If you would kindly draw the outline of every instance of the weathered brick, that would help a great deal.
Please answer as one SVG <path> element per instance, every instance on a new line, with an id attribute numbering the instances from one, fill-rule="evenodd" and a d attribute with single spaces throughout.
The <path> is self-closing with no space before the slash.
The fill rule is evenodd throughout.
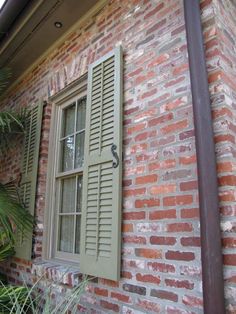
<path id="1" fill-rule="evenodd" d="M 174 196 L 166 197 L 163 199 L 163 202 L 164 206 L 168 206 L 183 205 L 187 205 L 192 203 L 193 201 L 193 196 L 191 195 L 176 195 L 178 196 Z"/>
<path id="2" fill-rule="evenodd" d="M 149 219 L 152 220 L 156 220 L 167 219 L 176 218 L 176 211 L 175 209 L 171 209 L 169 210 L 159 210 L 153 211 L 149 213 Z"/>
<path id="3" fill-rule="evenodd" d="M 174 251 L 170 251 L 170 250 L 166 252 L 165 255 L 166 258 L 172 260 L 178 260 L 189 261 L 193 261 L 195 258 L 195 254 L 192 252 L 186 252 Z"/>
<path id="4" fill-rule="evenodd" d="M 160 250 L 145 248 L 136 248 L 135 251 L 135 255 L 139 257 L 144 257 L 148 259 L 150 258 L 151 259 L 157 259 L 162 257 L 162 251 Z"/>
<path id="5" fill-rule="evenodd" d="M 191 290 L 194 288 L 194 283 L 191 282 L 187 280 L 181 280 L 169 279 L 165 279 L 165 282 L 166 286 L 179 288 L 183 288 Z"/>
<path id="6" fill-rule="evenodd" d="M 167 237 L 155 236 L 151 236 L 150 239 L 150 243 L 154 245 L 174 245 L 176 242 L 176 238 L 172 237 Z"/>
<path id="7" fill-rule="evenodd" d="M 154 271 L 166 273 L 173 273 L 175 272 L 175 268 L 174 265 L 164 263 L 152 262 L 148 262 L 147 265 L 149 270 Z"/>
<path id="8" fill-rule="evenodd" d="M 142 295 L 146 295 L 146 288 L 142 286 L 135 285 L 129 284 L 123 284 L 123 290 L 124 290 L 128 292 L 137 294 Z"/>
<path id="9" fill-rule="evenodd" d="M 178 300 L 178 295 L 175 293 L 169 291 L 163 290 L 161 290 L 151 289 L 150 295 L 153 297 L 156 297 L 160 299 L 171 300 L 169 301 L 177 302 Z"/>
<path id="10" fill-rule="evenodd" d="M 119 305 L 115 304 L 112 303 L 104 300 L 101 300 L 100 303 L 101 307 L 102 307 L 108 310 L 118 313 L 120 309 Z"/>
<path id="11" fill-rule="evenodd" d="M 143 274 L 139 273 L 137 274 L 136 275 L 136 280 L 142 282 L 146 282 L 155 284 L 159 284 L 161 281 L 161 280 L 159 276 L 155 276 L 148 274 Z"/>

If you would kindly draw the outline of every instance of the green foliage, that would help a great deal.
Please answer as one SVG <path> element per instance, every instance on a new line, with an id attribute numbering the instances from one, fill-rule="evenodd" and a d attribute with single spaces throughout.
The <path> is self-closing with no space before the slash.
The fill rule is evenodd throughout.
<path id="1" fill-rule="evenodd" d="M 36 314 L 40 313 L 45 314 L 67 314 L 69 310 L 73 313 L 77 313 L 77 306 L 80 301 L 81 296 L 84 291 L 87 284 L 89 280 L 86 278 L 82 280 L 80 284 L 73 289 L 67 291 L 63 296 L 57 295 L 62 298 L 59 301 L 53 297 L 54 289 L 56 284 L 50 283 L 45 286 L 45 276 L 43 276 L 37 280 L 34 285 L 30 288 L 25 284 L 24 286 L 20 287 L 7 286 L 1 283 L 0 292 L 0 314 L 6 313 L 13 314 L 27 314 L 29 313 Z"/>
<path id="2" fill-rule="evenodd" d="M 2 250 L 6 243 L 11 244 L 13 247 L 16 242 L 17 238 L 16 240 L 17 233 L 15 232 L 15 228 L 19 229 L 23 234 L 31 231 L 33 226 L 33 218 L 23 206 L 20 202 L 18 193 L 17 189 L 14 184 L 5 184 L 7 185 L 0 184 L 0 261 L 1 257 Z"/>
<path id="3" fill-rule="evenodd" d="M 19 112 L 11 111 L 9 110 L 0 112 L 0 153 L 1 153 L 5 152 L 8 147 L 10 146 L 11 142 L 17 134 L 23 134 L 25 130 L 26 122 L 27 119 L 29 114 L 29 111 L 25 109 L 21 109 Z"/>

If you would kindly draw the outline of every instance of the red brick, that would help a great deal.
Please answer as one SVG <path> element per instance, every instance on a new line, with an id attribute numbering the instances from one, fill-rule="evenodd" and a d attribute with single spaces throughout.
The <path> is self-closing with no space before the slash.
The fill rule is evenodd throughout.
<path id="1" fill-rule="evenodd" d="M 105 308 L 106 309 L 111 311 L 116 312 L 118 313 L 120 309 L 119 305 L 115 304 L 112 303 L 104 300 L 100 300 L 100 303 L 101 307 Z"/>
<path id="2" fill-rule="evenodd" d="M 185 72 L 186 72 L 186 69 L 187 71 L 189 67 L 188 63 L 184 63 L 186 64 L 181 64 L 181 65 L 177 67 L 177 65 L 173 70 L 173 74 L 174 76 L 177 75 L 181 74 Z M 181 29 L 182 31 L 182 26 Z"/>
<path id="3" fill-rule="evenodd" d="M 160 312 L 161 310 L 161 306 L 159 304 L 146 300 L 142 300 L 138 299 L 138 301 L 136 305 L 146 311 L 145 313 L 153 313 L 151 312 L 158 313 L 162 313 Z"/>
<path id="4" fill-rule="evenodd" d="M 94 288 L 94 292 L 96 295 L 103 296 L 107 297 L 108 295 L 108 290 L 106 289 L 104 289 L 96 287 Z"/>
<path id="5" fill-rule="evenodd" d="M 183 205 L 187 205 L 192 203 L 193 201 L 193 196 L 191 195 L 178 195 L 180 196 L 175 196 L 165 197 L 163 200 L 164 207 L 165 206 L 170 206 Z"/>
<path id="6" fill-rule="evenodd" d="M 160 299 L 164 299 L 169 300 L 175 302 L 179 301 L 178 300 L 178 295 L 174 293 L 169 291 L 161 290 L 151 289 L 151 293 L 149 294 L 153 297 L 156 297 Z"/>
<path id="7" fill-rule="evenodd" d="M 123 242 L 126 243 L 142 244 L 146 244 L 146 238 L 141 236 L 133 235 L 127 235 L 129 236 L 124 236 L 123 238 Z"/>
<path id="8" fill-rule="evenodd" d="M 164 88 L 167 88 L 171 86 L 176 85 L 184 80 L 186 78 L 183 76 L 181 77 L 179 77 L 169 81 L 167 83 L 166 82 L 164 86 L 166 87 Z"/>
<path id="9" fill-rule="evenodd" d="M 148 207 L 146 208 L 158 206 L 160 205 L 160 200 L 158 199 L 140 199 L 135 201 L 135 208 L 143 208 Z"/>
<path id="10" fill-rule="evenodd" d="M 180 164 L 187 165 L 191 164 L 195 164 L 196 162 L 196 156 L 194 155 L 191 156 L 181 157 L 179 159 Z"/>
<path id="11" fill-rule="evenodd" d="M 190 306 L 200 308 L 204 307 L 203 306 L 203 300 L 200 298 L 193 296 L 188 295 L 184 295 L 182 300 L 184 304 Z"/>
<path id="12" fill-rule="evenodd" d="M 145 218 L 145 212 L 143 211 L 139 212 L 129 212 L 123 213 L 123 219 L 126 220 L 141 220 Z"/>
<path id="13" fill-rule="evenodd" d="M 126 271 L 122 271 L 121 277 L 124 278 L 128 279 L 132 279 L 133 277 L 131 272 Z"/>
<path id="14" fill-rule="evenodd" d="M 201 246 L 200 237 L 183 237 L 185 238 L 181 238 L 181 244 L 184 246 L 196 247 L 200 247 Z"/>
<path id="15" fill-rule="evenodd" d="M 167 225 L 167 232 L 189 232 L 193 231 L 193 227 L 191 223 L 172 223 Z"/>
<path id="16" fill-rule="evenodd" d="M 154 15 L 158 12 L 164 7 L 164 3 L 163 2 L 161 3 L 154 8 L 154 9 L 150 11 L 144 16 L 144 20 L 149 18 Z"/>
<path id="17" fill-rule="evenodd" d="M 229 175 L 225 176 L 222 176 L 218 178 L 219 185 L 222 186 L 228 185 L 231 186 L 236 186 L 236 176 L 234 175 Z"/>
<path id="18" fill-rule="evenodd" d="M 159 177 L 155 174 L 151 175 L 149 175 L 138 177 L 137 177 L 135 182 L 137 183 L 135 184 L 145 184 L 157 182 L 158 178 Z"/>
<path id="19" fill-rule="evenodd" d="M 232 162 L 219 162 L 221 163 L 217 163 L 217 170 L 218 174 L 220 172 L 229 172 L 233 171 L 234 167 L 235 167 Z"/>
<path id="20" fill-rule="evenodd" d="M 115 292 L 111 292 L 111 298 L 115 299 L 122 302 L 129 303 L 130 301 L 130 297 L 126 295 L 119 293 Z"/>
<path id="21" fill-rule="evenodd" d="M 198 186 L 198 182 L 196 181 L 187 181 L 189 182 L 184 182 L 180 183 L 180 190 L 182 191 L 197 190 Z"/>
<path id="22" fill-rule="evenodd" d="M 166 286 L 179 288 L 183 288 L 191 290 L 194 288 L 194 283 L 191 282 L 187 280 L 181 280 L 169 279 L 165 279 L 165 282 Z"/>
<path id="23" fill-rule="evenodd" d="M 167 251 L 167 253 L 165 255 L 166 258 L 172 260 L 176 260 L 191 261 L 195 259 L 195 254 L 191 252 L 187 252 L 173 251 Z"/>
<path id="24" fill-rule="evenodd" d="M 135 255 L 141 257 L 153 259 L 157 259 L 162 258 L 162 252 L 161 250 L 140 248 L 136 248 L 135 251 Z"/>
<path id="25" fill-rule="evenodd" d="M 181 209 L 181 218 L 198 218 L 199 216 L 199 209 L 197 208 L 187 208 L 185 209 Z"/>
<path id="26" fill-rule="evenodd" d="M 128 232 L 133 232 L 133 224 L 122 224 L 122 232 L 125 232 L 123 233 Z"/>
<path id="27" fill-rule="evenodd" d="M 188 120 L 184 120 L 182 121 L 177 122 L 170 124 L 169 124 L 166 126 L 161 128 L 162 133 L 164 134 L 168 134 L 173 132 L 177 132 L 179 130 L 187 128 L 188 124 Z"/>
<path id="28" fill-rule="evenodd" d="M 168 159 L 170 160 L 165 160 L 163 161 L 150 163 L 148 166 L 149 170 L 150 171 L 162 169 L 172 168 L 176 166 L 176 160 L 174 159 Z"/>
<path id="29" fill-rule="evenodd" d="M 159 29 L 165 24 L 166 24 L 166 19 L 164 19 L 158 22 L 150 28 L 148 29 L 146 33 L 147 35 L 153 32 L 158 30 Z"/>
<path id="30" fill-rule="evenodd" d="M 154 276 L 150 274 L 143 274 L 139 273 L 137 274 L 136 275 L 136 280 L 138 281 L 150 283 L 155 284 L 159 284 L 160 282 L 161 281 L 159 276 Z"/>
<path id="31" fill-rule="evenodd" d="M 222 243 L 225 249 L 226 248 L 236 248 L 236 238 L 231 237 L 227 237 L 222 239 Z"/>
<path id="32" fill-rule="evenodd" d="M 142 94 L 141 98 L 143 99 L 153 96 L 157 91 L 157 89 L 155 88 L 151 90 Z"/>
<path id="33" fill-rule="evenodd" d="M 176 242 L 176 238 L 172 237 L 168 237 L 156 236 L 151 236 L 150 239 L 150 243 L 154 245 L 174 245 Z"/>
<path id="34" fill-rule="evenodd" d="M 224 254 L 223 257 L 224 265 L 236 266 L 236 254 Z"/>
<path id="35" fill-rule="evenodd" d="M 149 119 L 148 126 L 151 127 L 167 122 L 173 119 L 173 113 L 168 113 L 168 114 L 158 117 L 154 118 L 150 120 Z"/>
<path id="36" fill-rule="evenodd" d="M 174 193 L 176 190 L 176 185 L 174 184 L 164 184 L 166 185 L 162 185 L 152 186 L 150 189 L 150 193 L 153 195 L 161 194 L 161 195 L 170 193 Z"/>
<path id="37" fill-rule="evenodd" d="M 100 280 L 101 284 L 111 287 L 115 287 L 114 288 L 119 286 L 119 282 L 115 281 L 102 278 Z"/>
<path id="38" fill-rule="evenodd" d="M 146 125 L 145 121 L 144 123 L 135 124 L 135 125 L 128 128 L 127 129 L 127 134 L 131 135 L 132 134 L 142 130 L 145 129 Z"/>
<path id="39" fill-rule="evenodd" d="M 149 213 L 149 219 L 152 220 L 156 220 L 167 219 L 176 218 L 176 211 L 175 209 L 171 209 L 169 210 L 163 210 L 153 211 Z"/>
<path id="40" fill-rule="evenodd" d="M 148 269 L 155 272 L 171 273 L 175 273 L 175 266 L 173 265 L 168 264 L 164 263 L 152 262 L 148 262 L 147 265 Z"/>
<path id="41" fill-rule="evenodd" d="M 125 189 L 123 193 L 125 197 L 132 196 L 141 195 L 145 194 L 146 190 L 146 188 L 138 188 L 136 189 L 132 189 L 126 190 Z"/>

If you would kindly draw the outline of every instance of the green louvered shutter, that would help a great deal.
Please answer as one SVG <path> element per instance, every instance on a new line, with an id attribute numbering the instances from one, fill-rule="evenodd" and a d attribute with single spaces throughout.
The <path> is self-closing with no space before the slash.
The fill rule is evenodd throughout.
<path id="1" fill-rule="evenodd" d="M 28 211 L 34 216 L 35 205 L 36 189 L 37 180 L 38 162 L 40 142 L 41 129 L 42 121 L 43 103 L 39 103 L 38 105 L 33 107 L 30 112 L 26 125 L 26 132 L 24 142 L 24 146 L 22 164 L 21 172 L 22 176 L 20 190 L 21 188 L 21 197 L 24 204 Z M 27 237 L 23 237 L 19 230 L 18 242 L 16 248 L 16 256 L 25 259 L 30 260 L 32 252 L 32 243 L 33 229 L 31 235 L 27 233 Z"/>
<path id="2" fill-rule="evenodd" d="M 122 164 L 122 52 L 121 47 L 118 47 L 100 59 L 89 67 L 87 105 L 85 149 L 85 161 L 83 179 L 83 200 L 82 213 L 80 267 L 83 273 L 91 275 L 114 280 L 118 280 L 120 276 L 121 208 L 121 186 Z M 119 165 L 117 161 L 117 155 L 119 159 Z"/>

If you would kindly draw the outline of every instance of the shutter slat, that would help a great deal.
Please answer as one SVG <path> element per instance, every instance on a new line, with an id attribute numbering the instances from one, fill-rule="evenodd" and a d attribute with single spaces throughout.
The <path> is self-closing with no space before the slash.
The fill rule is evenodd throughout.
<path id="1" fill-rule="evenodd" d="M 121 136 L 122 126 L 122 101 L 121 88 L 122 68 L 121 47 L 117 47 L 116 49 L 100 59 L 89 67 L 88 84 L 87 110 L 86 117 L 85 160 L 83 180 L 83 198 L 82 213 L 80 263 L 82 272 L 92 275 L 114 280 L 120 279 L 120 232 L 121 226 L 120 222 L 121 210 L 121 181 L 122 165 L 120 160 L 119 166 L 114 169 L 112 165 L 114 160 L 111 149 L 112 144 L 116 145 L 119 158 L 121 158 L 121 154 L 122 140 Z"/>
<path id="2" fill-rule="evenodd" d="M 22 176 L 21 185 L 21 194 L 22 200 L 27 210 L 34 216 L 35 205 L 36 189 L 37 179 L 38 161 L 40 142 L 42 119 L 43 107 L 43 103 L 40 103 L 31 109 L 28 119 L 26 122 L 26 130 L 24 142 L 24 150 L 22 156 L 22 161 L 21 172 Z M 20 234 L 19 236 L 20 242 L 18 242 L 15 248 L 16 254 L 17 257 L 29 260 L 31 259 L 32 249 L 32 232 L 31 234 L 27 234 L 27 238 L 23 238 Z"/>

